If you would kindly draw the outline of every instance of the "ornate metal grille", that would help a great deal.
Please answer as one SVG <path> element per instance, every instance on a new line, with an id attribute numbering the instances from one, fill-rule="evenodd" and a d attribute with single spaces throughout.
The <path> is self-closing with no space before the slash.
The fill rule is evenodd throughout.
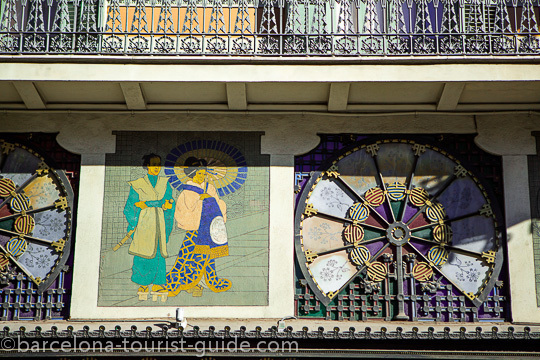
<path id="1" fill-rule="evenodd" d="M 306 0 L 110 0 L 4 0 L 0 6 L 0 53 L 15 54 L 63 54 L 198 55 L 252 55 L 269 56 L 284 55 L 351 56 L 414 55 L 536 55 L 540 52 L 539 13 L 539 0 L 525 0 L 508 2 L 503 0 Z"/>
<path id="2" fill-rule="evenodd" d="M 364 320 L 375 318 L 390 320 L 475 321 L 503 321 L 507 316 L 506 298 L 501 273 L 503 228 L 495 199 L 502 195 L 500 158 L 485 153 L 474 146 L 472 137 L 445 136 L 395 140 L 360 137 L 356 135 L 323 135 L 321 145 L 309 154 L 296 158 L 298 200 L 296 220 L 297 283 L 296 296 L 298 317 L 321 317 L 331 319 Z M 471 161 L 465 165 L 444 151 L 425 143 L 443 146 Z M 490 195 L 474 174 L 486 173 L 488 186 L 496 189 L 496 195 Z"/>

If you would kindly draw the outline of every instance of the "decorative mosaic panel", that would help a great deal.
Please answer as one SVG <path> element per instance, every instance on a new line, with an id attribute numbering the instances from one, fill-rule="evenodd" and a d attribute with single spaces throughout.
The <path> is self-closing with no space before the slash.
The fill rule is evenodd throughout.
<path id="1" fill-rule="evenodd" d="M 269 195 L 269 157 L 260 154 L 260 133 L 178 132 L 117 132 L 116 153 L 107 155 L 106 162 L 105 189 L 98 298 L 98 306 L 163 306 L 268 305 L 268 239 Z"/>
<path id="2" fill-rule="evenodd" d="M 502 278 L 504 234 L 496 196 L 485 183 L 500 184 L 500 159 L 492 158 L 482 163 L 492 181 L 479 180 L 477 167 L 453 156 L 449 151 L 462 149 L 467 151 L 470 159 L 478 161 L 489 156 L 457 139 L 446 138 L 367 138 L 354 135 L 324 136 L 321 145 L 310 154 L 297 158 L 297 199 L 295 248 L 297 257 L 297 275 L 299 279 L 296 297 L 298 316 L 320 316 L 330 319 L 366 320 L 370 318 L 382 318 L 386 320 L 501 321 L 506 317 L 504 289 Z M 453 144 L 447 152 L 446 143 Z"/>
<path id="3" fill-rule="evenodd" d="M 3 321 L 14 320 L 64 319 L 68 317 L 69 298 L 69 290 L 71 286 L 71 275 L 70 268 L 72 261 L 70 251 L 74 224 L 73 220 L 74 198 L 72 187 L 77 188 L 80 163 L 80 157 L 69 153 L 58 146 L 55 140 L 56 134 L 5 134 L 0 136 L 1 153 L 0 161 L 0 303 L 2 308 L 0 317 Z"/>

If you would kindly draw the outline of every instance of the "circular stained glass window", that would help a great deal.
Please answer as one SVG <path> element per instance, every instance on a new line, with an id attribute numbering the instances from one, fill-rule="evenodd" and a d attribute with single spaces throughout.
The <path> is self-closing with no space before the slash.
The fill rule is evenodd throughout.
<path id="1" fill-rule="evenodd" d="M 354 148 L 343 153 L 312 174 L 301 194 L 297 208 L 295 247 L 298 260 L 305 279 L 319 301 L 326 306 L 353 281 L 360 279 L 363 288 L 385 299 L 394 320 L 416 319 L 421 310 L 416 300 L 443 288 L 451 289 L 448 293 L 450 297 L 466 299 L 474 307 L 479 307 L 495 285 L 503 262 L 502 235 L 499 229 L 500 219 L 494 202 L 478 178 L 458 160 L 441 149 L 414 141 L 397 139 L 372 142 Z"/>
<path id="2" fill-rule="evenodd" d="M 73 190 L 64 172 L 52 169 L 42 156 L 22 145 L 0 139 L 0 276 L 9 278 L 10 274 L 23 274 L 36 285 L 38 293 L 46 290 L 54 280 L 69 257 L 73 200 Z"/>

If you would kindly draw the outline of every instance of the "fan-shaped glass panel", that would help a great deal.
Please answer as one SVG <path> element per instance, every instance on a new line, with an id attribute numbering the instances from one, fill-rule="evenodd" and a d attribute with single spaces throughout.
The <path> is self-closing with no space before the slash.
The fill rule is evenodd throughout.
<path id="1" fill-rule="evenodd" d="M 300 197 L 296 218 L 296 252 L 303 274 L 319 301 L 327 305 L 354 280 L 363 289 L 386 297 L 393 306 L 389 310 L 397 321 L 416 318 L 419 311 L 415 294 L 433 294 L 443 288 L 449 290 L 450 294 L 477 307 L 481 305 L 493 287 L 500 271 L 502 262 L 501 236 L 497 228 L 498 221 L 492 200 L 479 180 L 459 161 L 441 149 L 409 140 L 386 140 L 365 144 L 344 152 L 328 163 L 308 181 Z"/>

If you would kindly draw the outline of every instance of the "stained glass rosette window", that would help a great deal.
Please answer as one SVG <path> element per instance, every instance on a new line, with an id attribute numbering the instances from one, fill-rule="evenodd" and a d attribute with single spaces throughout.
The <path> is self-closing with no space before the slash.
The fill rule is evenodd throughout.
<path id="1" fill-rule="evenodd" d="M 25 146 L 0 139 L 0 276 L 6 279 L 24 276 L 34 284 L 36 290 L 40 293 L 47 289 L 55 279 L 69 256 L 70 246 L 73 199 L 73 192 L 65 174 L 50 167 L 43 157 Z"/>
<path id="2" fill-rule="evenodd" d="M 479 180 L 461 162 L 441 149 L 409 140 L 375 141 L 358 146 L 341 154 L 313 173 L 300 195 L 295 218 L 296 225 L 295 250 L 302 273 L 313 293 L 322 304 L 327 305 L 355 279 L 359 279 L 364 289 L 373 289 L 393 304 L 393 319 L 404 320 L 417 317 L 418 307 L 411 299 L 451 285 L 455 296 L 467 298 L 475 307 L 479 307 L 487 297 L 497 281 L 503 261 L 501 223 L 494 201 Z"/>

